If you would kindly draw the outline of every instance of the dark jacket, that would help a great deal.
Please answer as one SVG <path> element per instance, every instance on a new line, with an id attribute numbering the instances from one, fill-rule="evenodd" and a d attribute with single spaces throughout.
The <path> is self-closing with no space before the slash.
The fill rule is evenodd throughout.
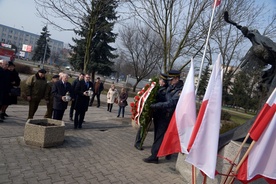
<path id="1" fill-rule="evenodd" d="M 76 99 L 75 88 L 78 82 L 80 81 L 78 77 L 77 79 L 75 79 L 72 83 L 72 88 L 73 92 L 72 96 L 75 100 Z"/>
<path id="2" fill-rule="evenodd" d="M 79 111 L 84 112 L 88 110 L 89 100 L 89 96 L 86 96 L 83 94 L 84 92 L 89 90 L 89 88 L 92 88 L 93 90 L 93 83 L 89 81 L 88 84 L 89 82 L 89 86 L 88 88 L 84 80 L 82 80 L 78 82 L 75 88 L 75 90 L 74 92 L 76 96 L 76 100 L 74 109 L 77 111 Z"/>
<path id="3" fill-rule="evenodd" d="M 124 107 L 128 105 L 127 101 L 128 95 L 127 93 L 120 93 L 119 98 L 119 100 L 118 104 L 120 107 Z"/>
<path id="4" fill-rule="evenodd" d="M 72 99 L 72 95 L 73 93 L 71 84 L 68 81 L 66 84 L 66 88 L 64 85 L 61 79 L 55 83 L 54 84 L 52 89 L 53 97 L 54 95 L 53 109 L 60 110 L 65 110 L 67 108 L 68 102 L 64 102 L 62 99 L 62 96 L 65 96 L 67 92 L 69 92 Z"/>
<path id="5" fill-rule="evenodd" d="M 167 88 L 166 95 L 166 101 L 162 102 L 158 102 L 154 104 L 151 105 L 151 108 L 156 109 L 166 109 L 167 115 L 170 119 L 173 114 L 180 96 L 181 90 L 182 92 L 183 85 L 183 81 L 181 80 L 179 80 L 177 84 L 173 85 L 171 85 Z"/>
<path id="6" fill-rule="evenodd" d="M 97 82 L 94 82 L 93 85 L 93 91 L 95 95 L 97 95 L 101 94 L 101 93 L 103 90 L 104 89 L 103 82 L 99 82 L 101 83 Z M 100 83 L 99 84 L 98 89 L 96 89 L 97 83 Z"/>
<path id="7" fill-rule="evenodd" d="M 38 73 L 36 73 L 36 74 L 29 77 L 26 82 L 27 88 L 26 95 L 29 96 L 34 100 L 38 100 L 40 101 L 45 96 L 45 92 L 47 84 L 47 81 L 44 76 L 44 78 L 40 78 L 38 75 Z"/>
<path id="8" fill-rule="evenodd" d="M 20 86 L 20 82 L 21 80 L 17 71 L 16 70 L 10 71 L 9 69 L 10 76 L 11 88 L 15 87 L 19 87 Z M 10 96 L 10 104 L 17 104 L 17 96 Z"/>

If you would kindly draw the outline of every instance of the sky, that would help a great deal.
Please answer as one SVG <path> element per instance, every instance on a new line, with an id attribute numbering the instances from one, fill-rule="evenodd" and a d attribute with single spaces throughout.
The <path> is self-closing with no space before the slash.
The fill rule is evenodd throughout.
<path id="1" fill-rule="evenodd" d="M 40 33 L 42 29 L 46 24 L 45 20 L 41 18 L 38 16 L 35 8 L 35 4 L 34 0 L 0 0 L 0 10 L 1 14 L 0 19 L 0 24 L 1 24 L 22 30 L 36 34 L 40 35 Z M 53 39 L 63 41 L 65 44 L 70 43 L 72 44 L 72 37 L 75 37 L 75 34 L 71 31 L 60 31 L 54 28 L 53 26 L 49 25 L 48 28 L 50 32 L 52 40 Z M 263 0 L 263 2 L 266 2 L 276 9 L 276 0 Z M 71 27 L 70 24 L 63 21 L 62 24 L 64 25 L 68 25 L 68 27 Z"/>

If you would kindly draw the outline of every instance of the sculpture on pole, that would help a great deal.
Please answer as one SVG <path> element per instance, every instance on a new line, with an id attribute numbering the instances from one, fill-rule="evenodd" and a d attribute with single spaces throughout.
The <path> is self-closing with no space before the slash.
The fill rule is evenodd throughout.
<path id="1" fill-rule="evenodd" d="M 245 26 L 242 26 L 238 24 L 229 18 L 229 16 L 228 11 L 224 12 L 224 17 L 225 21 L 237 27 L 242 32 L 245 37 L 249 39 L 252 44 L 251 48 L 247 51 L 246 55 L 243 57 L 241 61 L 242 61 L 241 68 L 245 68 L 246 65 L 248 69 L 254 69 L 254 67 L 264 67 L 268 65 L 270 66 L 270 68 L 264 71 L 262 76 L 262 80 L 259 85 L 259 89 L 265 92 L 269 92 L 270 90 L 271 85 L 276 73 L 276 43 L 266 36 L 260 34 L 258 30 L 254 29 L 254 30 L 247 29 L 249 28 Z"/>
<path id="2" fill-rule="evenodd" d="M 256 67 L 264 67 L 268 65 L 271 67 L 263 72 L 262 79 L 258 85 L 259 90 L 265 93 L 265 97 L 262 101 L 262 105 L 264 103 L 276 87 L 276 43 L 266 36 L 260 34 L 258 30 L 249 30 L 247 26 L 242 26 L 238 24 L 229 18 L 227 10 L 224 14 L 224 20 L 229 23 L 237 27 L 242 33 L 245 37 L 249 39 L 252 44 L 251 48 L 247 52 L 241 60 L 241 69 L 246 70 L 254 69 Z M 236 140 L 243 139 L 246 135 L 253 123 L 255 118 L 252 118 L 242 125 L 231 130 L 221 135 L 219 141 L 219 149 L 221 148 L 232 140 Z"/>

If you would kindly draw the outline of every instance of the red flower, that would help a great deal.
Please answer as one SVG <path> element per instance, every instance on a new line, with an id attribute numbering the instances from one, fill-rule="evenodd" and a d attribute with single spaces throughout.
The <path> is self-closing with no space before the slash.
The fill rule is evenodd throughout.
<path id="1" fill-rule="evenodd" d="M 135 96 L 134 99 L 135 101 L 139 101 L 140 97 L 139 96 Z"/>
<path id="2" fill-rule="evenodd" d="M 134 107 L 135 105 L 134 101 L 133 103 L 132 101 L 130 104 L 130 107 Z"/>

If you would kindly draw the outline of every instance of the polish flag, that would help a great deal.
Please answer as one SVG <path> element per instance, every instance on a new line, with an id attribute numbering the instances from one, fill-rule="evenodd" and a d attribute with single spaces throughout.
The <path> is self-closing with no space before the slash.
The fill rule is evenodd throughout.
<path id="1" fill-rule="evenodd" d="M 221 112 L 222 92 L 222 72 L 220 60 L 222 54 L 219 54 L 216 62 L 211 74 L 207 88 L 204 97 L 193 131 L 189 142 L 188 149 L 189 153 L 186 158 L 186 161 L 199 169 L 203 172 L 210 178 L 214 179 L 215 177 L 216 164 L 217 158 L 218 146 L 220 123 Z"/>
<path id="2" fill-rule="evenodd" d="M 180 152 L 188 154 L 187 149 L 189 139 L 195 123 L 196 117 L 196 107 L 195 98 L 194 75 L 194 69 L 193 58 L 191 61 L 191 66 L 188 74 L 183 88 L 178 102 L 176 108 L 164 137 L 163 141 L 161 145 L 157 156 L 159 157 Z"/>
<path id="3" fill-rule="evenodd" d="M 256 142 L 253 147 L 246 159 L 242 164 L 238 172 L 237 179 L 243 181 L 252 181 L 259 178 L 263 177 L 271 184 L 276 182 L 276 161 L 275 157 L 276 153 L 276 132 L 275 134 L 276 126 L 276 88 L 273 92 L 264 106 L 256 119 L 249 132 L 250 137 Z"/>

